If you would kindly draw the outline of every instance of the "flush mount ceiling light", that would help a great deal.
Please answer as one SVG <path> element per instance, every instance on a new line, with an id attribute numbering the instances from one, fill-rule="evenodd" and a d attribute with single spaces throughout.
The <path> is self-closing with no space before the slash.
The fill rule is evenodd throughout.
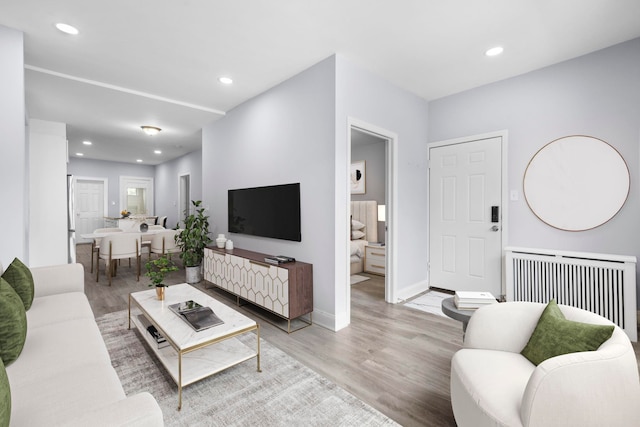
<path id="1" fill-rule="evenodd" d="M 152 126 L 141 126 L 141 128 L 147 135 L 152 136 L 156 135 L 157 134 L 161 131 L 161 128 Z"/>
<path id="2" fill-rule="evenodd" d="M 503 54 L 504 48 L 501 46 L 497 46 L 487 50 L 485 53 L 486 56 L 493 57 L 501 54 L 502 52 Z"/>
<path id="3" fill-rule="evenodd" d="M 76 156 L 80 156 L 80 157 L 84 155 L 83 153 L 79 152 L 78 153 L 77 151 Z"/>
<path id="4" fill-rule="evenodd" d="M 154 153 L 156 154 L 160 154 L 163 152 L 160 150 L 154 150 Z"/>
<path id="5" fill-rule="evenodd" d="M 233 83 L 233 81 L 232 79 L 228 77 L 222 76 L 223 77 L 219 77 L 218 80 L 221 83 L 227 85 L 229 85 Z"/>
<path id="6" fill-rule="evenodd" d="M 83 144 L 88 146 L 92 145 L 92 142 L 90 141 L 85 141 L 87 140 L 83 141 Z"/>
<path id="7" fill-rule="evenodd" d="M 60 23 L 55 24 L 55 25 L 58 30 L 67 34 L 74 35 L 75 35 L 79 34 L 79 30 L 76 28 L 68 24 L 62 23 Z"/>

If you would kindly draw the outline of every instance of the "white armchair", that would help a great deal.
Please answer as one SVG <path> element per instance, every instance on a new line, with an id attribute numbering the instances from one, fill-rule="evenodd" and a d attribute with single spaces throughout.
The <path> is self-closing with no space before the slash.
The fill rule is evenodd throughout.
<path id="1" fill-rule="evenodd" d="M 509 302 L 480 308 L 472 316 L 466 331 L 464 347 L 453 356 L 451 371 L 451 397 L 454 416 L 459 427 L 506 426 L 542 427 L 553 426 L 640 426 L 640 384 L 635 354 L 627 335 L 616 325 L 611 337 L 595 351 L 572 353 L 549 358 L 536 366 L 520 354 L 535 329 L 545 304 L 525 302 Z M 596 314 L 573 307 L 558 305 L 566 319 L 584 323 L 612 325 L 610 321 Z"/>

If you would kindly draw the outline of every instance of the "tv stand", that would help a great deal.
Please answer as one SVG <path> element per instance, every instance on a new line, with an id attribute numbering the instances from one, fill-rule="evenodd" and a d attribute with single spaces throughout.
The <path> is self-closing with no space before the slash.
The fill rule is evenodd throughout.
<path id="1" fill-rule="evenodd" d="M 204 261 L 204 277 L 205 281 L 236 296 L 237 305 L 243 300 L 262 308 L 286 320 L 287 328 L 279 327 L 289 333 L 312 324 L 313 298 L 313 283 L 312 264 L 297 261 L 275 265 L 264 262 L 264 258 L 271 255 L 236 248 L 228 250 L 214 246 L 205 247 Z M 293 319 L 298 319 L 303 323 L 302 327 L 291 329 L 291 323 Z M 308 319 L 303 317 L 308 315 Z"/>

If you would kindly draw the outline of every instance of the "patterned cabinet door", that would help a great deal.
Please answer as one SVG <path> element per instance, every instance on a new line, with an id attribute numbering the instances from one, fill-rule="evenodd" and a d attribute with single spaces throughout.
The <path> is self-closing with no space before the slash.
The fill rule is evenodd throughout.
<path id="1" fill-rule="evenodd" d="M 288 317 L 289 313 L 289 303 L 288 299 L 289 291 L 289 285 L 288 270 L 274 266 L 268 266 L 252 263 L 253 282 L 248 294 L 247 299 L 260 305 L 273 312 L 283 316 Z"/>

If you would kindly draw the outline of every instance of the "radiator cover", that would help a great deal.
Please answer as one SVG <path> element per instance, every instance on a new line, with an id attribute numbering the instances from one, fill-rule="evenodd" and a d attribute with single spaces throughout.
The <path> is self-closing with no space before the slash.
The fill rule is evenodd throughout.
<path id="1" fill-rule="evenodd" d="M 512 247 L 506 247 L 505 251 L 506 261 L 506 301 L 527 301 L 545 303 L 554 298 L 558 303 L 584 309 L 600 315 L 610 320 L 624 330 L 632 341 L 637 342 L 636 273 L 636 257 L 606 254 Z"/>

